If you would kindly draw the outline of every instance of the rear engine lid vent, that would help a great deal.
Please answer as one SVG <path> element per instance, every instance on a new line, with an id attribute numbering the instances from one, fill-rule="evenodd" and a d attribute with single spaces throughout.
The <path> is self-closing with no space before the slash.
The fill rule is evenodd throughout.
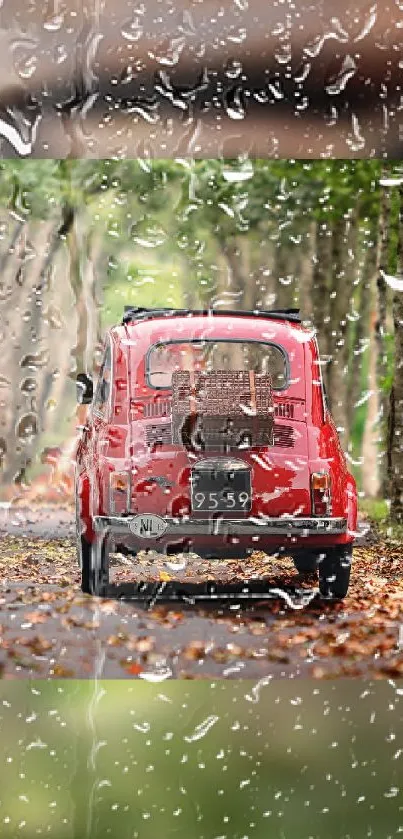
<path id="1" fill-rule="evenodd" d="M 172 445 L 172 427 L 171 423 L 163 423 L 156 425 L 151 424 L 146 426 L 145 431 L 146 443 L 151 446 L 160 445 Z"/>
<path id="2" fill-rule="evenodd" d="M 172 445 L 173 442 L 172 427 L 171 423 L 161 423 L 157 425 L 150 424 L 145 427 L 146 441 L 148 445 Z M 274 426 L 274 437 L 273 444 L 275 447 L 288 448 L 293 448 L 295 445 L 295 434 L 294 430 L 291 426 L 275 423 Z"/>
<path id="3" fill-rule="evenodd" d="M 294 430 L 291 426 L 275 423 L 274 426 L 274 447 L 293 448 L 295 445 L 295 435 Z"/>
<path id="4" fill-rule="evenodd" d="M 148 418 L 159 417 L 170 417 L 171 415 L 172 404 L 170 399 L 152 399 L 144 402 L 143 407 L 143 411 L 144 417 Z"/>

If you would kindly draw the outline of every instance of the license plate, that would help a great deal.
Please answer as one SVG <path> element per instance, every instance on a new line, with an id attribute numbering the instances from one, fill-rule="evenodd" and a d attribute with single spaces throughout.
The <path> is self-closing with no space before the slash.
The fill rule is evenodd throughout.
<path id="1" fill-rule="evenodd" d="M 166 530 L 168 525 L 165 520 L 158 516 L 151 514 L 141 514 L 132 519 L 129 526 L 132 533 L 136 536 L 145 539 L 153 539 L 161 537 Z"/>
<path id="2" fill-rule="evenodd" d="M 249 471 L 221 472 L 211 473 L 204 471 L 192 472 L 192 512 L 248 512 L 251 508 L 251 476 Z"/>

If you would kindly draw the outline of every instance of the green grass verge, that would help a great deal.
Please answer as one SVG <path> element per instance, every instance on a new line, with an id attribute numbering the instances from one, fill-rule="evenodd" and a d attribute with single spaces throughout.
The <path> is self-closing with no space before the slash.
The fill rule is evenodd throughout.
<path id="1" fill-rule="evenodd" d="M 389 519 L 389 508 L 387 502 L 383 499 L 362 498 L 364 499 L 359 499 L 359 507 L 360 511 L 368 516 L 371 520 L 379 524 Z"/>
<path id="2" fill-rule="evenodd" d="M 387 501 L 383 499 L 374 499 L 366 498 L 364 499 L 359 499 L 359 508 L 361 512 L 365 514 L 376 527 L 376 528 L 383 537 L 393 542 L 403 543 L 403 525 L 392 522 L 390 518 L 389 509 L 389 505 Z"/>

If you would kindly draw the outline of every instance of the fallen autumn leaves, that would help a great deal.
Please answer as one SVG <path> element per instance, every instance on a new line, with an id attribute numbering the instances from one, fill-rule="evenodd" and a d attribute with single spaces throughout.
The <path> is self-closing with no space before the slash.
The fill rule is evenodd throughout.
<path id="1" fill-rule="evenodd" d="M 134 601 L 97 600 L 81 595 L 74 543 L 72 539 L 52 540 L 7 535 L 0 540 L 0 671 L 3 678 L 45 678 L 80 677 L 137 678 L 160 681 L 172 676 L 179 678 L 247 678 L 312 676 L 319 679 L 340 676 L 398 677 L 403 675 L 403 569 L 400 547 L 383 542 L 355 549 L 351 590 L 344 603 L 327 604 L 315 599 L 298 612 L 278 597 L 267 601 L 218 601 L 203 604 L 154 602 L 151 606 Z M 210 564 L 199 560 L 180 573 L 168 573 L 163 558 L 142 558 L 133 566 L 117 560 L 114 569 L 118 583 L 138 579 L 168 582 L 171 576 L 200 583 L 209 578 L 222 581 L 227 588 L 237 582 L 264 577 L 268 588 L 284 589 L 297 602 L 302 588 L 316 587 L 315 577 L 301 582 L 290 560 L 269 559 L 260 553 L 247 561 Z"/>

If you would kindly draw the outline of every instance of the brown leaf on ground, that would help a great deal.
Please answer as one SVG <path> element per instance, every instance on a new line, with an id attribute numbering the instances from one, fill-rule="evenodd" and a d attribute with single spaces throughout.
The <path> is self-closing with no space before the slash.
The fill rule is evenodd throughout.
<path id="1" fill-rule="evenodd" d="M 129 675 L 137 676 L 141 674 L 144 670 L 143 666 L 137 663 L 127 664 L 127 662 L 124 666 L 124 668 Z"/>
<path id="2" fill-rule="evenodd" d="M 33 625 L 46 623 L 47 618 L 47 614 L 38 611 L 34 611 L 26 614 L 26 620 Z"/>

